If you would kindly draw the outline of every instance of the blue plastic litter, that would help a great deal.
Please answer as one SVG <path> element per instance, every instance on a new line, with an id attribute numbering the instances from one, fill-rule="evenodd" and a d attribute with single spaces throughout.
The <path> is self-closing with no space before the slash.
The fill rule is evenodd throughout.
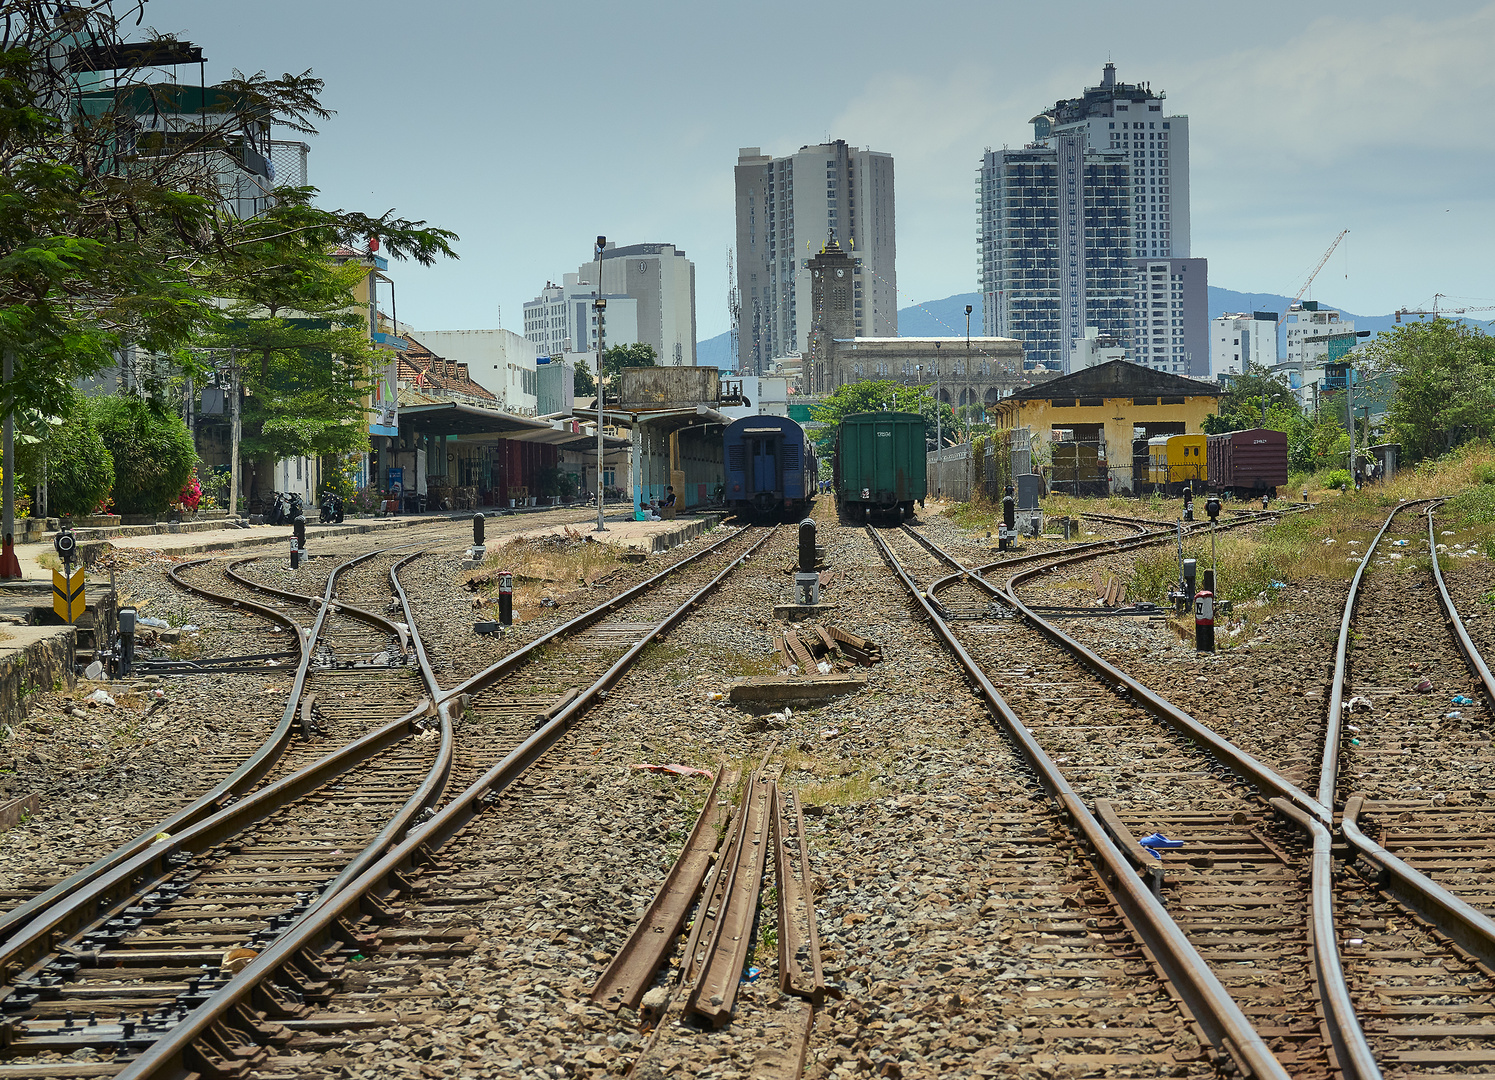
<path id="1" fill-rule="evenodd" d="M 1463 695 L 1456 695 L 1450 700 L 1453 704 L 1462 706 L 1474 704 L 1473 699 Z"/>
<path id="2" fill-rule="evenodd" d="M 1392 541 L 1392 546 L 1401 547 L 1409 546 L 1409 541 L 1405 539 L 1400 539 Z"/>
<path id="3" fill-rule="evenodd" d="M 1139 840 L 1139 844 L 1145 847 L 1161 849 L 1176 849 L 1184 846 L 1183 841 L 1170 839 L 1160 833 L 1155 832 Z"/>
<path id="4" fill-rule="evenodd" d="M 1459 710 L 1455 710 L 1446 714 L 1446 718 L 1451 719 L 1456 718 L 1460 718 L 1463 713 Z"/>
<path id="5" fill-rule="evenodd" d="M 741 981 L 746 982 L 750 982 L 755 981 L 761 973 L 762 968 L 750 967 L 744 975 Z"/>
<path id="6" fill-rule="evenodd" d="M 1283 589 L 1287 587 L 1285 583 L 1274 580 L 1270 582 L 1270 587 L 1277 589 Z"/>

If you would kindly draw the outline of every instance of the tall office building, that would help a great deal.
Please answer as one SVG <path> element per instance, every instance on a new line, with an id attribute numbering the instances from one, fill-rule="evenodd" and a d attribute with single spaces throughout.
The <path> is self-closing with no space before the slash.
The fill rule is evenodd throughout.
<path id="1" fill-rule="evenodd" d="M 1022 339 L 1030 366 L 1066 369 L 1088 326 L 1119 340 L 1139 363 L 1182 374 L 1173 341 L 1154 343 L 1150 270 L 1143 273 L 1137 260 L 1189 260 L 1188 139 L 1187 117 L 1162 114 L 1164 96 L 1143 84 L 1116 83 L 1114 64 L 1106 64 L 1100 86 L 1087 88 L 1081 98 L 1062 100 L 1032 119 L 1035 140 L 1021 150 L 986 151 L 978 173 L 978 249 L 985 333 Z M 1146 336 L 1138 319 L 1144 303 L 1148 312 Z M 1205 308 L 1192 323 L 1202 324 Z"/>
<path id="2" fill-rule="evenodd" d="M 737 244 L 737 284 L 741 294 L 740 363 L 743 374 L 766 374 L 769 359 L 804 352 L 814 319 L 809 260 L 832 239 L 853 259 L 852 317 L 856 336 L 887 337 L 897 336 L 896 249 L 893 158 L 889 154 L 861 149 L 838 141 L 802 147 L 796 154 L 777 158 L 765 155 L 756 147 L 741 148 L 735 171 Z"/>
<path id="3" fill-rule="evenodd" d="M 1081 98 L 1062 100 L 1032 120 L 1036 141 L 1043 142 L 1062 131 L 1083 131 L 1091 148 L 1122 151 L 1132 165 L 1133 230 L 1132 255 L 1137 258 L 1188 258 L 1190 254 L 1189 133 L 1188 116 L 1164 114 L 1165 93 L 1152 91 L 1148 83 L 1130 84 L 1115 82 L 1115 65 L 1105 64 L 1100 86 L 1085 89 Z"/>
<path id="4" fill-rule="evenodd" d="M 695 268 L 692 262 L 672 244 L 650 243 L 619 246 L 609 241 L 602 255 L 600 272 L 596 260 L 580 266 L 578 273 L 581 279 L 594 282 L 600 281 L 604 296 L 627 296 L 637 301 L 637 341 L 654 347 L 659 366 L 696 366 Z M 611 301 L 609 301 L 606 342 L 619 343 L 612 331 Z"/>

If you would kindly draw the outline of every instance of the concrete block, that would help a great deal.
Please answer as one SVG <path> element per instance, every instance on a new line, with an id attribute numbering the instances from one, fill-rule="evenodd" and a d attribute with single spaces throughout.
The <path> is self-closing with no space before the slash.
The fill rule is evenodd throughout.
<path id="1" fill-rule="evenodd" d="M 859 691 L 866 686 L 866 679 L 847 673 L 833 673 L 828 675 L 752 677 L 734 680 L 729 692 L 729 699 L 735 704 L 778 705 L 809 701 L 819 701 L 843 694 Z"/>

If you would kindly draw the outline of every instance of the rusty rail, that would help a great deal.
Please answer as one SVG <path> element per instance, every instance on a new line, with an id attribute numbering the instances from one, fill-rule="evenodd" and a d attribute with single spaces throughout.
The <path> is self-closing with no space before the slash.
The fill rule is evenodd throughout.
<path id="1" fill-rule="evenodd" d="M 1430 555 L 1440 601 L 1460 649 L 1483 686 L 1489 703 L 1495 708 L 1495 677 L 1471 637 L 1448 591 L 1440 568 L 1434 522 L 1434 516 L 1439 504 L 1428 507 L 1427 511 Z"/>
<path id="2" fill-rule="evenodd" d="M 273 767 L 291 737 L 311 655 L 309 640 L 314 640 L 323 616 L 319 614 L 310 639 L 302 634 L 297 622 L 269 607 L 222 594 L 185 582 L 178 575 L 179 571 L 214 561 L 202 559 L 176 565 L 167 574 L 179 587 L 217 603 L 243 606 L 290 629 L 300 644 L 301 660 L 294 685 L 281 721 L 256 751 L 239 767 L 196 801 L 25 903 L 0 916 L 0 942 L 4 942 L 56 902 L 149 849 L 161 833 L 174 835 L 219 811 L 230 800 L 254 788 Z M 327 583 L 328 596 L 340 573 L 380 553 L 376 551 L 350 559 L 335 568 Z M 5 982 L 0 968 L 0 982 Z"/>
<path id="3" fill-rule="evenodd" d="M 1137 933 L 1146 944 L 1213 1045 L 1230 1056 L 1246 1076 L 1286 1080 L 1288 1075 L 1203 959 L 1193 947 L 1056 765 L 919 589 L 877 532 L 868 528 L 874 544 L 929 619 L 929 623 L 976 686 L 990 710 L 1037 775 L 1037 779 L 1093 853 L 1095 867 Z"/>
<path id="4" fill-rule="evenodd" d="M 736 832 L 736 842 L 728 857 L 724 907 L 718 910 L 711 933 L 705 944 L 705 960 L 700 974 L 686 1002 L 686 1008 L 718 1026 L 730 1020 L 745 963 L 753 942 L 752 934 L 766 862 L 772 806 L 777 802 L 777 784 L 756 771 L 749 779 L 738 812 L 740 826 Z"/>
<path id="5" fill-rule="evenodd" d="M 674 945 L 701 888 L 721 837 L 721 829 L 731 808 L 718 797 L 724 786 L 728 793 L 735 788 L 740 772 L 719 766 L 703 807 L 680 855 L 646 911 L 622 947 L 592 988 L 591 1000 L 613 1011 L 622 1007 L 637 1009 L 655 974 Z"/>
<path id="6" fill-rule="evenodd" d="M 207 1070 L 230 1074 L 250 1065 L 256 1037 L 264 1037 L 240 1006 L 277 979 L 295 985 L 305 979 L 304 971 L 320 969 L 322 951 L 342 941 L 370 947 L 370 940 L 353 926 L 365 912 L 382 910 L 384 900 L 408 888 L 406 875 L 462 830 L 570 730 L 621 677 L 650 643 L 670 630 L 774 534 L 771 529 L 632 646 L 593 685 L 574 698 L 523 743 L 413 830 L 356 879 L 312 908 L 269 948 L 251 961 L 233 980 L 119 1073 L 116 1080 L 170 1077 L 179 1080 Z M 513 667 L 511 655 L 444 694 L 437 708 L 457 705 L 465 694 L 481 689 Z M 646 582 L 650 585 L 712 552 L 747 530 L 742 529 Z"/>

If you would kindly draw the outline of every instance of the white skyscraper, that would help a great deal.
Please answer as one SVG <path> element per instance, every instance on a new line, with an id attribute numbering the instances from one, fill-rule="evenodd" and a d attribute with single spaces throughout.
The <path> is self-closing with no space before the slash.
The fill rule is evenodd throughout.
<path id="1" fill-rule="evenodd" d="M 636 340 L 654 347 L 659 366 L 696 366 L 695 268 L 692 262 L 672 244 L 649 243 L 618 246 L 610 241 L 603 253 L 600 271 L 595 261 L 581 265 L 578 272 L 582 280 L 601 281 L 604 296 L 626 296 L 636 301 Z M 607 334 L 604 339 L 608 345 L 622 343 L 615 327 L 611 298 L 606 313 Z"/>
<path id="2" fill-rule="evenodd" d="M 779 159 L 765 155 L 756 147 L 741 148 L 736 168 L 737 284 L 741 294 L 740 365 L 744 374 L 766 374 L 769 359 L 804 352 L 814 319 L 808 263 L 832 238 L 853 257 L 855 281 L 853 313 L 856 337 L 890 337 L 897 335 L 896 251 L 893 156 L 862 149 L 837 141 L 803 147 L 796 153 Z"/>
<path id="3" fill-rule="evenodd" d="M 978 249 L 985 333 L 1022 339 L 1029 366 L 1064 368 L 1087 326 L 1120 340 L 1136 362 L 1176 374 L 1202 373 L 1206 365 L 1207 301 L 1204 261 L 1189 259 L 1188 117 L 1163 114 L 1164 95 L 1145 84 L 1116 83 L 1114 64 L 1107 63 L 1099 86 L 1086 88 L 1081 98 L 1063 100 L 1033 118 L 1034 141 L 1021 149 L 987 150 L 978 173 Z M 1158 272 L 1166 276 L 1167 290 L 1156 289 Z"/>
<path id="4" fill-rule="evenodd" d="M 1133 212 L 1132 257 L 1137 258 L 1190 258 L 1189 133 L 1188 116 L 1164 114 L 1165 93 L 1151 91 L 1149 83 L 1129 84 L 1115 82 L 1115 65 L 1106 63 L 1100 86 L 1085 89 L 1082 98 L 1060 100 L 1049 110 L 1033 118 L 1036 140 L 1043 143 L 1060 130 L 1084 129 L 1091 150 L 1122 150 L 1131 164 Z"/>

